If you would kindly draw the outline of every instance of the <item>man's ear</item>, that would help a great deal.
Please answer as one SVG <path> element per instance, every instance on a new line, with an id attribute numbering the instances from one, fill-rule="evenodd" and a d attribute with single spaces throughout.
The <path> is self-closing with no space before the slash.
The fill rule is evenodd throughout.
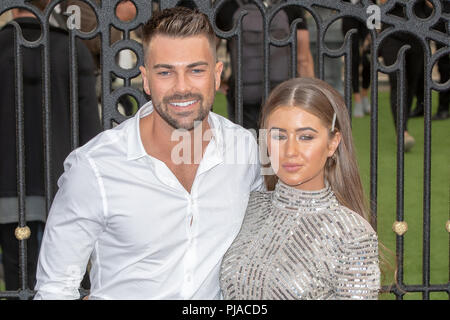
<path id="1" fill-rule="evenodd" d="M 330 142 L 328 147 L 329 149 L 328 157 L 330 157 L 334 154 L 338 147 L 341 141 L 341 133 L 338 131 L 337 130 Z"/>
<path id="2" fill-rule="evenodd" d="M 220 88 L 221 80 L 221 76 L 223 69 L 223 62 L 219 61 L 218 61 L 215 66 L 215 87 L 216 91 Z"/>
<path id="3" fill-rule="evenodd" d="M 141 73 L 143 84 L 143 88 L 145 93 L 150 96 L 151 94 L 149 85 L 147 75 L 147 71 L 145 67 L 144 66 L 140 66 L 139 69 Z"/>

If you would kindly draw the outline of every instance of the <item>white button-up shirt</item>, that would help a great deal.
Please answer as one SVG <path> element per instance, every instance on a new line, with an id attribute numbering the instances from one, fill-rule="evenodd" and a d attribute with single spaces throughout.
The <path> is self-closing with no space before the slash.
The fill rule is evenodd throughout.
<path id="1" fill-rule="evenodd" d="M 58 181 L 59 189 L 50 211 L 41 246 L 37 270 L 36 299 L 79 299 L 78 289 L 89 259 L 91 263 L 90 275 L 91 283 L 90 299 L 211 299 L 220 298 L 219 271 L 223 256 L 239 231 L 247 205 L 249 192 L 263 188 L 263 181 L 260 170 L 256 140 L 250 132 L 211 111 L 208 118 L 213 134 L 198 168 L 190 193 L 186 191 L 165 163 L 147 154 L 140 138 L 139 119 L 154 111 L 150 101 L 141 108 L 135 116 L 116 127 L 100 134 L 85 145 L 73 151 L 64 162 L 65 171 Z"/>

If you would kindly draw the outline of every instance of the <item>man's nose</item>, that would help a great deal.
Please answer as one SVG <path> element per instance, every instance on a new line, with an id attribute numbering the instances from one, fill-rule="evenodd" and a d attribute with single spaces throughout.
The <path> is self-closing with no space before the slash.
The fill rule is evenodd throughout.
<path id="1" fill-rule="evenodd" d="M 175 90 L 177 92 L 183 93 L 184 92 L 189 92 L 191 88 L 189 78 L 184 74 L 179 74 L 176 79 Z"/>

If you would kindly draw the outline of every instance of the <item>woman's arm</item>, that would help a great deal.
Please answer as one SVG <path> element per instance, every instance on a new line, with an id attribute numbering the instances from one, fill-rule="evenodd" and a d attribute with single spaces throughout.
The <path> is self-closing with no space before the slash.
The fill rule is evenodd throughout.
<path id="1" fill-rule="evenodd" d="M 375 233 L 367 233 L 353 239 L 337 251 L 337 259 L 334 277 L 335 287 L 335 299 L 342 300 L 348 300 L 352 299 L 361 300 L 377 300 L 380 287 L 380 273 L 378 257 L 378 241 Z"/>

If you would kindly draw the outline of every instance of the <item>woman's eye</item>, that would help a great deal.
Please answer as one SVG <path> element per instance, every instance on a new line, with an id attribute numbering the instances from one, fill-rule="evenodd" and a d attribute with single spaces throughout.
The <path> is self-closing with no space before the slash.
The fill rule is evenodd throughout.
<path id="1" fill-rule="evenodd" d="M 314 137 L 310 135 L 302 135 L 298 137 L 300 138 L 298 139 L 303 140 L 312 140 Z"/>
<path id="2" fill-rule="evenodd" d="M 286 136 L 277 134 L 273 134 L 271 137 L 273 138 L 271 139 L 278 140 L 285 140 L 286 138 Z"/>

